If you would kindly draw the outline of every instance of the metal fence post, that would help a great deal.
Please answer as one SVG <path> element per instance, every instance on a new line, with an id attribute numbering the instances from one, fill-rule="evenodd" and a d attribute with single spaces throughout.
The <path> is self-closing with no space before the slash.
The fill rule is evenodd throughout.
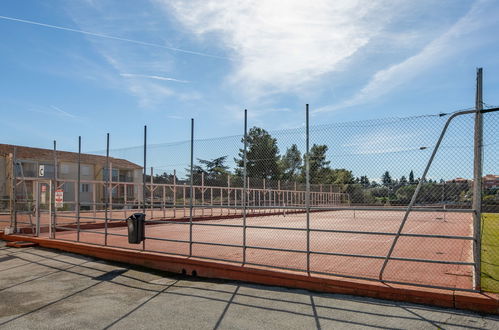
<path id="1" fill-rule="evenodd" d="M 176 191 L 176 171 L 174 168 L 173 175 L 173 217 L 176 218 L 176 200 L 177 196 Z"/>
<path id="2" fill-rule="evenodd" d="M 306 104 L 306 159 L 305 163 L 306 167 L 306 219 L 307 241 L 307 250 L 306 248 L 307 254 L 307 271 L 310 275 L 310 173 L 309 136 L 309 104 Z"/>
<path id="3" fill-rule="evenodd" d="M 151 213 L 151 219 L 155 218 L 154 217 L 154 184 L 153 180 L 154 170 L 152 166 L 150 168 L 150 197 L 151 203 L 150 207 Z"/>
<path id="4" fill-rule="evenodd" d="M 247 226 L 246 222 L 247 212 L 247 189 L 248 185 L 247 178 L 247 108 L 244 111 L 244 139 L 243 168 L 243 264 L 247 263 L 246 262 L 246 249 L 247 251 L 246 242 Z"/>
<path id="5" fill-rule="evenodd" d="M 12 197 L 12 207 L 11 211 L 12 213 L 11 218 L 12 216 L 12 222 L 14 229 L 14 233 L 17 233 L 17 191 L 16 187 L 17 183 L 17 176 L 16 167 L 17 161 L 16 156 L 17 158 L 17 151 L 15 146 L 13 151 L 12 158 L 12 185 L 11 189 Z"/>
<path id="6" fill-rule="evenodd" d="M 35 208 L 36 228 L 36 236 L 38 237 L 40 234 L 40 209 L 39 211 L 40 205 L 40 198 L 39 194 L 40 188 L 40 183 L 39 181 L 35 181 L 34 180 L 33 185 L 35 189 L 35 197 L 34 195 L 35 201 Z"/>
<path id="7" fill-rule="evenodd" d="M 201 172 L 201 203 L 202 207 L 201 212 L 201 217 L 204 217 L 204 210 L 205 206 L 204 199 L 205 192 L 204 179 L 204 172 Z"/>
<path id="8" fill-rule="evenodd" d="M 230 215 L 230 199 L 231 191 L 230 186 L 231 188 L 230 178 L 230 174 L 228 174 L 227 177 L 227 188 L 228 186 L 227 193 L 227 203 L 228 209 L 227 207 L 228 215 Z M 223 208 L 222 211 L 223 213 Z"/>
<path id="9" fill-rule="evenodd" d="M 112 194 L 114 189 L 113 186 L 113 164 L 110 160 L 108 169 L 109 183 L 108 197 L 109 199 L 109 219 L 113 219 L 113 196 Z"/>
<path id="10" fill-rule="evenodd" d="M 480 110 L 483 110 L 482 93 L 482 68 L 477 68 L 476 87 L 476 112 L 474 126 L 474 165 L 473 206 L 474 211 L 473 218 L 473 234 L 474 238 L 473 245 L 473 253 L 475 265 L 474 278 L 474 285 L 475 289 L 480 290 L 481 284 L 481 220 L 482 198 L 482 168 L 483 150 L 482 146 L 483 142 L 483 116 Z"/>
<path id="11" fill-rule="evenodd" d="M 49 225 L 48 223 L 49 231 L 49 237 L 51 237 L 51 228 L 50 224 L 52 217 L 52 198 L 53 190 L 55 190 L 52 185 L 52 181 L 49 181 L 49 201 L 48 206 L 49 210 Z"/>
<path id="12" fill-rule="evenodd" d="M 80 239 L 80 204 L 81 200 L 80 196 L 81 188 L 81 177 L 80 179 L 81 173 L 81 136 L 79 136 L 78 139 L 78 155 L 77 176 L 77 201 L 76 205 L 77 225 L 77 240 L 79 243 Z"/>
<path id="13" fill-rule="evenodd" d="M 103 170 L 103 175 L 106 175 L 105 186 L 105 222 L 104 226 L 105 232 L 105 236 L 104 245 L 107 245 L 108 227 L 108 218 L 109 196 L 109 178 L 112 173 L 110 173 L 109 168 L 110 170 L 109 153 L 110 139 L 110 135 L 111 134 L 107 133 L 106 138 L 106 168 L 104 172 Z"/>
<path id="14" fill-rule="evenodd" d="M 189 215 L 189 257 L 193 256 L 192 255 L 192 249 L 193 245 L 192 241 L 193 241 L 192 237 L 193 231 L 192 232 L 193 220 L 193 159 L 194 151 L 193 153 L 194 143 L 194 120 L 195 119 L 191 118 L 191 130 L 190 153 L 190 192 Z"/>
<path id="15" fill-rule="evenodd" d="M 57 166 L 57 144 L 56 140 L 53 141 L 53 145 L 54 173 L 53 177 L 54 183 L 54 190 L 53 194 L 54 198 L 53 197 L 54 204 L 53 217 L 51 225 L 48 227 L 52 228 L 51 237 L 55 239 L 56 238 L 57 212 L 56 202 L 55 195 L 58 188 L 58 184 L 57 179 L 58 175 Z"/>
<path id="16" fill-rule="evenodd" d="M 146 185 L 147 157 L 147 127 L 148 126 L 144 125 L 144 136 L 143 157 L 143 192 L 142 190 L 143 196 L 142 195 L 143 202 L 143 210 L 144 216 L 146 213 Z M 145 230 L 145 225 L 144 228 L 144 239 L 142 242 L 142 249 L 145 250 L 145 235 L 146 237 Z"/>

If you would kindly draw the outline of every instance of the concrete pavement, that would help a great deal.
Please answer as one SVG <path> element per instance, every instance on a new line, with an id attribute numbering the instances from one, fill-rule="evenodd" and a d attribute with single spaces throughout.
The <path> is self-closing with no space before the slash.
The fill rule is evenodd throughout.
<path id="1" fill-rule="evenodd" d="M 0 329 L 147 329 L 156 328 L 195 329 L 348 329 L 356 328 L 451 329 L 499 329 L 499 316 L 481 315 L 470 312 L 335 294 L 329 294 L 227 281 L 211 280 L 182 276 L 119 264 L 111 263 L 88 257 L 40 248 L 15 249 L 6 247 L 4 242 L 0 241 Z"/>

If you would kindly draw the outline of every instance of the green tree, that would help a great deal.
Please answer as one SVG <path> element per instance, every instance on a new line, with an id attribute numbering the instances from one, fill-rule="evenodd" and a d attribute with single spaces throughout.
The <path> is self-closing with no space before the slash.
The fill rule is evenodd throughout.
<path id="1" fill-rule="evenodd" d="M 390 174 L 389 171 L 386 171 L 382 176 L 382 182 L 383 186 L 388 187 L 392 185 L 392 179 Z"/>
<path id="2" fill-rule="evenodd" d="M 370 186 L 370 182 L 367 176 L 361 176 L 360 179 L 360 184 L 365 188 L 369 187 Z"/>
<path id="3" fill-rule="evenodd" d="M 363 188 L 361 184 L 350 184 L 345 187 L 344 192 L 349 194 L 350 196 L 351 203 L 370 204 L 375 203 L 376 199 L 375 198 L 372 194 L 370 190 L 367 190 Z"/>
<path id="4" fill-rule="evenodd" d="M 198 162 L 199 163 L 193 166 L 194 182 L 196 184 L 202 184 L 201 175 L 204 175 L 204 183 L 210 185 L 217 185 L 224 184 L 229 171 L 228 172 L 229 167 L 225 165 L 228 156 L 222 156 L 211 160 L 197 159 Z M 190 169 L 186 169 L 187 177 L 186 175 L 187 180 L 190 180 Z"/>
<path id="5" fill-rule="evenodd" d="M 230 168 L 225 164 L 228 156 L 224 156 L 216 158 L 210 160 L 198 159 L 198 162 L 204 166 L 203 172 L 205 173 L 205 182 L 208 184 L 218 184 L 225 183 L 225 178 L 229 173 L 228 169 Z"/>
<path id="6" fill-rule="evenodd" d="M 372 188 L 370 189 L 371 193 L 374 197 L 382 198 L 382 197 L 386 198 L 389 197 L 390 193 L 390 189 L 386 187 L 382 186 L 374 188 Z"/>
<path id="7" fill-rule="evenodd" d="M 277 140 L 270 135 L 266 130 L 258 127 L 254 127 L 249 130 L 247 138 L 247 177 L 271 179 L 278 179 L 280 175 L 279 159 L 280 161 L 279 150 L 277 144 Z M 239 168 L 237 173 L 241 175 L 244 164 L 244 150 L 240 148 L 239 159 L 235 158 L 234 160 Z M 244 137 L 242 141 L 244 144 Z"/>
<path id="8" fill-rule="evenodd" d="M 280 162 L 281 166 L 281 170 L 283 179 L 288 180 L 295 180 L 299 170 L 302 165 L 302 159 L 301 154 L 296 144 L 294 144 L 289 148 L 287 149 L 285 154 L 282 157 Z"/>
<path id="9" fill-rule="evenodd" d="M 309 167 L 310 182 L 315 184 L 318 183 L 325 183 L 325 176 L 327 176 L 330 162 L 326 160 L 326 153 L 329 148 L 325 145 L 318 145 L 314 144 L 310 150 L 309 155 L 309 159 L 310 169 Z M 302 172 L 304 178 L 305 176 L 306 166 L 302 166 Z"/>
<path id="10" fill-rule="evenodd" d="M 404 203 L 409 203 L 415 191 L 416 187 L 413 185 L 405 185 L 407 186 L 403 186 L 398 189 L 395 194 L 396 194 L 397 199 Z"/>
<path id="11" fill-rule="evenodd" d="M 198 157 L 198 162 L 203 165 L 204 165 L 205 169 L 205 171 L 208 175 L 212 175 L 214 176 L 227 173 L 229 167 L 225 164 L 226 160 L 228 156 L 223 156 L 221 157 L 215 158 L 211 160 L 207 160 L 199 159 Z"/>
<path id="12" fill-rule="evenodd" d="M 402 176 L 399 181 L 399 183 L 402 187 L 403 186 L 407 185 L 408 182 L 405 176 Z"/>
<path id="13" fill-rule="evenodd" d="M 414 175 L 413 170 L 411 170 L 409 176 L 409 184 L 415 184 Z"/>
<path id="14" fill-rule="evenodd" d="M 323 172 L 321 177 L 323 181 L 319 183 L 335 184 L 344 185 L 349 184 L 353 184 L 354 182 L 354 177 L 351 171 L 344 169 L 334 169 L 326 168 L 321 172 Z"/>
<path id="15" fill-rule="evenodd" d="M 169 183 L 173 183 L 173 174 L 169 174 L 165 172 L 161 173 L 163 174 L 155 174 L 153 178 L 153 182 L 156 183 L 160 184 Z M 150 177 L 151 176 L 146 174 L 146 182 L 150 182 Z"/>

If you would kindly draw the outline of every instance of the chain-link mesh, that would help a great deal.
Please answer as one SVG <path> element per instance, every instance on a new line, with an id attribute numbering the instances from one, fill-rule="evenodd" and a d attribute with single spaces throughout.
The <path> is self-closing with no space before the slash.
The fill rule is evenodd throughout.
<path id="1" fill-rule="evenodd" d="M 499 292 L 499 245 L 498 243 L 499 231 L 499 156 L 498 152 L 499 140 L 499 136 L 497 133 L 499 130 L 499 112 L 490 112 L 483 115 L 483 124 L 484 128 L 483 135 L 483 177 L 482 188 L 483 192 L 482 199 L 482 211 L 483 213 L 481 225 L 481 285 L 482 289 L 493 292 Z"/>
<path id="2" fill-rule="evenodd" d="M 241 122 L 241 135 L 209 139 L 199 139 L 170 143 L 143 142 L 144 135 L 137 134 L 137 147 L 114 149 L 111 137 L 109 151 L 103 141 L 103 151 L 87 153 L 84 146 L 80 155 L 77 142 L 70 153 L 58 151 L 55 158 L 51 151 L 41 162 L 29 163 L 22 155 L 5 157 L 5 164 L 14 166 L 15 200 L 7 194 L 0 207 L 0 221 L 16 221 L 17 226 L 29 228 L 41 223 L 36 233 L 81 242 L 231 262 L 252 266 L 304 271 L 308 273 L 469 290 L 473 288 L 474 267 L 479 257 L 475 243 L 477 226 L 473 208 L 475 129 L 475 111 L 465 113 L 396 118 L 309 126 L 294 129 L 272 130 L 249 124 L 245 136 Z M 498 214 L 498 195 L 497 112 L 483 113 L 483 153 L 482 212 Z M 126 220 L 134 213 L 146 213 L 145 240 L 140 244 L 129 244 Z M 484 240 L 481 253 L 488 256 L 499 253 Z M 45 172 L 41 178 L 38 172 L 42 164 Z"/>

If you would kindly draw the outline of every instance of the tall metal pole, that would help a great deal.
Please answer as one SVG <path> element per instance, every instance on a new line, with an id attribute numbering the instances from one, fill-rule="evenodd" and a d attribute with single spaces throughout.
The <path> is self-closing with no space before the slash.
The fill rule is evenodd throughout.
<path id="1" fill-rule="evenodd" d="M 192 237 L 193 231 L 192 232 L 193 227 L 192 223 L 193 219 L 193 156 L 194 154 L 193 150 L 194 146 L 194 120 L 195 119 L 191 118 L 191 134 L 190 157 L 190 195 L 189 218 L 189 256 L 192 256 L 192 249 L 193 245 L 192 241 L 193 241 Z"/>
<path id="2" fill-rule="evenodd" d="M 247 214 L 247 190 L 248 186 L 247 177 L 247 108 L 244 111 L 244 138 L 243 169 L 243 227 L 243 264 L 247 263 L 246 262 L 246 249 L 247 251 L 246 244 L 247 244 L 246 239 L 247 230 L 246 226 L 247 226 L 246 220 Z"/>
<path id="3" fill-rule="evenodd" d="M 14 233 L 17 233 L 17 188 L 16 190 L 17 184 L 17 173 L 16 169 L 17 165 L 17 149 L 18 148 L 14 147 L 12 159 L 12 185 L 11 190 L 12 188 L 12 221 L 14 228 Z"/>
<path id="4" fill-rule="evenodd" d="M 109 206 L 109 219 L 112 220 L 113 218 L 113 198 L 112 194 L 114 189 L 113 188 L 113 164 L 110 160 L 108 168 L 109 186 L 108 192 Z"/>
<path id="5" fill-rule="evenodd" d="M 475 289 L 480 290 L 481 284 L 481 223 L 482 201 L 482 171 L 483 149 L 483 116 L 481 112 L 483 110 L 482 85 L 483 79 L 482 72 L 482 68 L 477 68 L 476 87 L 476 111 L 474 127 L 474 174 L 473 197 L 473 207 L 474 211 L 473 224 L 473 229 L 474 241 L 473 250 L 475 266 L 474 279 L 474 283 Z"/>
<path id="6" fill-rule="evenodd" d="M 174 168 L 173 175 L 173 217 L 176 218 L 176 200 L 177 196 L 176 191 L 176 171 Z"/>
<path id="7" fill-rule="evenodd" d="M 58 189 L 58 184 L 57 180 L 58 176 L 57 157 L 57 143 L 55 139 L 53 142 L 53 151 L 54 165 L 53 163 L 54 169 L 54 174 L 53 178 L 54 182 L 54 189 L 53 196 L 54 196 L 53 200 L 54 202 L 53 219 L 52 223 L 50 227 L 52 228 L 51 237 L 55 239 L 56 237 L 57 213 L 57 209 L 55 205 L 56 201 L 55 200 L 55 194 Z"/>
<path id="8" fill-rule="evenodd" d="M 40 209 L 39 211 L 40 205 L 40 182 L 38 181 L 34 181 L 33 183 L 35 190 L 35 197 L 34 195 L 35 201 L 35 206 L 36 230 L 34 234 L 36 233 L 36 237 L 40 235 Z"/>
<path id="9" fill-rule="evenodd" d="M 143 201 L 143 213 L 146 214 L 146 181 L 147 161 L 147 127 L 145 124 L 144 129 L 144 140 L 143 161 L 143 197 L 142 195 Z M 145 250 L 145 238 L 142 242 L 142 249 Z M 144 239 L 145 237 L 145 231 L 144 233 Z M 144 227 L 144 232 L 145 230 L 145 225 Z"/>
<path id="10" fill-rule="evenodd" d="M 106 186 L 105 193 L 105 241 L 105 245 L 107 245 L 108 229 L 108 218 L 109 196 L 110 194 L 109 189 L 109 183 L 110 177 L 112 174 L 112 172 L 110 172 L 109 151 L 110 141 L 110 135 L 111 134 L 107 133 L 106 138 L 106 168 L 104 172 L 103 170 L 104 175 L 107 172 L 105 183 L 105 188 Z"/>
<path id="11" fill-rule="evenodd" d="M 52 218 L 52 197 L 53 191 L 54 189 L 52 185 L 52 181 L 49 181 L 49 201 L 48 206 L 49 210 L 49 237 L 51 237 L 51 229 L 50 222 Z"/>
<path id="12" fill-rule="evenodd" d="M 154 171 L 153 167 L 150 167 L 150 197 L 151 203 L 150 207 L 151 213 L 151 220 L 154 216 L 154 196 L 153 179 Z"/>
<path id="13" fill-rule="evenodd" d="M 201 210 L 202 210 L 202 212 L 201 216 L 204 217 L 204 197 L 205 193 L 204 180 L 204 172 L 201 172 L 201 205 L 203 206 Z"/>
<path id="14" fill-rule="evenodd" d="M 307 271 L 310 275 L 310 166 L 309 143 L 309 104 L 306 104 L 306 157 L 305 161 L 306 165 L 306 218 L 307 240 Z"/>
<path id="15" fill-rule="evenodd" d="M 79 136 L 78 139 L 78 155 L 77 176 L 77 200 L 76 204 L 77 226 L 77 240 L 79 243 L 80 237 L 80 204 L 81 200 L 80 196 L 81 188 L 80 178 L 81 174 L 81 136 Z"/>
<path id="16" fill-rule="evenodd" d="M 147 151 L 146 147 L 147 141 L 147 126 L 144 126 L 144 138 L 143 157 L 143 180 L 142 185 L 143 187 L 142 192 L 142 196 L 143 212 L 145 215 L 146 209 L 146 168 L 147 170 L 146 163 Z"/>

